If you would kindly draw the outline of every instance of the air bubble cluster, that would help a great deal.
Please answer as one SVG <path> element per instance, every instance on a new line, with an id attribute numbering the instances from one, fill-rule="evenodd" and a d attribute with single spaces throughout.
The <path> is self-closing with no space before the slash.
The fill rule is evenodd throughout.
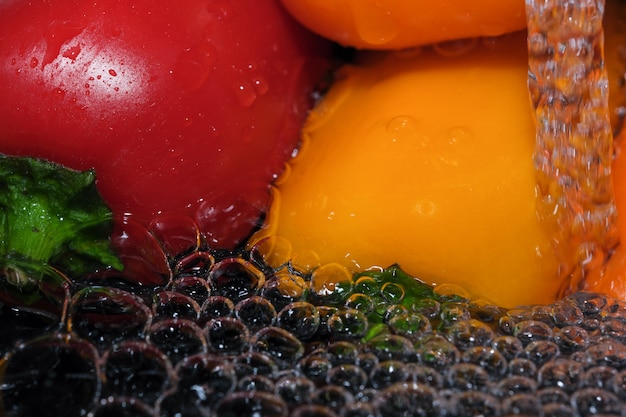
<path id="1" fill-rule="evenodd" d="M 549 306 L 526 306 L 508 310 L 472 301 L 452 291 L 438 291 L 405 274 L 399 267 L 347 275 L 332 264 L 303 271 L 290 261 L 272 266 L 247 251 L 227 253 L 195 248 L 181 257 L 171 259 L 172 275 L 164 285 L 140 285 L 116 274 L 76 281 L 62 289 L 40 285 L 41 299 L 28 303 L 15 294 L 4 279 L 0 293 L 0 357 L 0 401 L 5 416 L 201 416 L 381 416 L 499 416 L 520 415 L 553 416 L 622 415 L 626 405 L 626 304 L 599 294 L 577 292 Z"/>

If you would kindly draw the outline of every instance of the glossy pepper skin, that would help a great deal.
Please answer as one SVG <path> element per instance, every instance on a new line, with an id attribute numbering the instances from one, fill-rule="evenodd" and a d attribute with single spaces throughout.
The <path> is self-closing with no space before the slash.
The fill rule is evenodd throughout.
<path id="1" fill-rule="evenodd" d="M 454 0 L 438 1 L 416 0 L 281 0 L 287 9 L 306 27 L 343 45 L 363 49 L 376 49 L 380 50 L 399 49 L 428 44 L 482 36 L 496 36 L 526 28 L 524 0 Z"/>
<path id="2" fill-rule="evenodd" d="M 298 131 L 312 102 L 312 92 L 326 69 L 330 44 L 301 28 L 282 8 L 277 0 L 252 1 L 190 0 L 185 2 L 144 0 L 87 2 L 77 0 L 11 1 L 0 4 L 0 153 L 46 158 L 74 169 L 96 169 L 99 191 L 118 217 L 124 215 L 147 224 L 159 213 L 181 213 L 195 219 L 209 243 L 218 248 L 232 248 L 250 233 L 269 203 L 268 186 L 281 171 L 298 143 Z"/>

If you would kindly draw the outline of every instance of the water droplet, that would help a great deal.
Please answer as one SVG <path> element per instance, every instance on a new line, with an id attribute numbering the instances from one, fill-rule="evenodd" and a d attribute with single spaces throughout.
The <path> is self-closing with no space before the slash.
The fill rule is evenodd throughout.
<path id="1" fill-rule="evenodd" d="M 70 21 L 64 21 L 54 20 L 45 30 L 44 36 L 46 43 L 46 50 L 42 62 L 44 67 L 53 61 L 58 57 L 61 48 L 64 44 L 80 34 L 86 27 Z"/>
<path id="2" fill-rule="evenodd" d="M 109 69 L 108 71 L 109 75 L 113 76 L 113 77 L 117 76 L 117 72 L 113 69 Z"/>
<path id="3" fill-rule="evenodd" d="M 390 120 L 387 125 L 386 130 L 392 143 L 413 143 L 418 136 L 417 124 L 416 120 L 409 116 L 401 115 Z"/>
<path id="4" fill-rule="evenodd" d="M 39 61 L 36 57 L 32 57 L 30 60 L 29 65 L 31 68 L 36 68 L 38 66 L 39 62 Z"/>
<path id="5" fill-rule="evenodd" d="M 377 1 L 367 0 L 351 0 L 350 5 L 356 29 L 359 35 L 364 41 L 373 45 L 380 45 L 390 41 L 396 37 L 398 33 L 398 29 L 395 20 L 389 11 Z"/>
<path id="6" fill-rule="evenodd" d="M 65 50 L 62 54 L 63 57 L 71 59 L 72 61 L 76 60 L 77 56 L 81 53 L 81 48 L 79 44 L 77 44 Z"/>
<path id="7" fill-rule="evenodd" d="M 255 91 L 258 95 L 262 95 L 266 94 L 269 90 L 269 86 L 267 80 L 261 76 L 257 76 L 253 79 L 252 83 L 254 87 Z"/>
<path id="8" fill-rule="evenodd" d="M 244 107 L 250 107 L 255 101 L 257 97 L 257 94 L 253 86 L 249 82 L 245 81 L 239 81 L 235 86 L 235 94 L 240 105 Z"/>
<path id="9" fill-rule="evenodd" d="M 178 56 L 173 72 L 175 78 L 179 82 L 187 89 L 193 91 L 199 89 L 208 79 L 214 67 L 216 60 L 216 53 L 215 49 L 210 43 L 210 41 L 206 41 L 199 44 L 194 47 L 183 52 Z"/>

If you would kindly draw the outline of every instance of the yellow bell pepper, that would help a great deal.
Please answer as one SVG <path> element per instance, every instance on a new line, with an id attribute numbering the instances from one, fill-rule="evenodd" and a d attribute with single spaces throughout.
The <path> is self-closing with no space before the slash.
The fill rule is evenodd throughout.
<path id="1" fill-rule="evenodd" d="M 304 144 L 287 175 L 281 179 L 267 228 L 256 236 L 256 241 L 268 235 L 280 236 L 290 241 L 294 254 L 312 249 L 323 263 L 339 261 L 352 270 L 385 267 L 397 263 L 406 271 L 428 283 L 459 285 L 473 296 L 504 306 L 552 302 L 561 284 L 549 225 L 538 220 L 536 209 L 536 187 L 533 160 L 535 132 L 526 84 L 527 70 L 526 40 L 524 32 L 485 42 L 477 40 L 471 51 L 456 55 L 429 48 L 420 52 L 372 53 L 357 65 L 345 67 L 327 95 L 310 115 L 303 131 Z"/>

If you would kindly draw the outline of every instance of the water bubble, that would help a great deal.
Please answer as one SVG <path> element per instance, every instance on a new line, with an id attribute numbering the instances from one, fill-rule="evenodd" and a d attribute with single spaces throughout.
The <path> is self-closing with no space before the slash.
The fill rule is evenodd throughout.
<path id="1" fill-rule="evenodd" d="M 484 346 L 475 346 L 464 351 L 461 358 L 463 362 L 471 363 L 480 366 L 492 376 L 494 377 L 498 377 L 505 374 L 508 368 L 508 362 L 503 354 L 495 348 Z"/>
<path id="2" fill-rule="evenodd" d="M 330 344 L 327 349 L 326 352 L 333 366 L 336 366 L 344 364 L 354 364 L 356 361 L 359 353 L 359 349 L 355 344 L 348 341 L 338 341 Z"/>
<path id="3" fill-rule="evenodd" d="M 250 249 L 250 258 L 254 261 L 265 264 L 273 269 L 278 269 L 288 264 L 292 257 L 292 246 L 289 240 L 278 236 L 271 236 L 260 240 Z"/>
<path id="4" fill-rule="evenodd" d="M 381 294 L 384 299 L 390 303 L 399 304 L 403 301 L 405 295 L 405 291 L 402 285 L 396 283 L 390 282 L 386 282 L 381 288 Z"/>
<path id="5" fill-rule="evenodd" d="M 551 340 L 553 337 L 552 329 L 544 322 L 535 320 L 525 320 L 516 324 L 514 328 L 513 333 L 525 346 L 532 342 L 542 340 Z"/>
<path id="6" fill-rule="evenodd" d="M 207 348 L 205 337 L 201 328 L 192 321 L 181 319 L 168 319 L 157 322 L 150 327 L 149 333 L 147 340 L 155 345 L 169 357 L 171 361 L 175 364 L 186 356 L 198 353 L 205 352 Z"/>
<path id="7" fill-rule="evenodd" d="M 147 404 L 153 404 L 160 395 L 168 389 L 175 380 L 173 369 L 169 360 L 162 352 L 152 345 L 142 342 L 124 342 L 106 351 L 103 357 L 103 370 L 106 380 L 106 395 L 133 397 L 140 399 Z"/>
<path id="8" fill-rule="evenodd" d="M 370 404 L 366 402 L 353 402 L 355 403 L 346 404 L 342 409 L 340 413 L 341 417 L 371 417 L 375 415 L 374 407 Z"/>
<path id="9" fill-rule="evenodd" d="M 413 312 L 419 313 L 430 319 L 438 317 L 440 313 L 440 303 L 436 300 L 428 298 L 417 300 L 411 306 Z"/>
<path id="10" fill-rule="evenodd" d="M 222 417 L 235 417 L 252 416 L 275 417 L 287 417 L 288 413 L 288 408 L 286 403 L 279 397 L 271 393 L 259 391 L 251 392 L 244 391 L 231 393 L 218 402 L 215 408 L 215 415 Z"/>
<path id="11" fill-rule="evenodd" d="M 265 352 L 259 351 L 246 351 L 235 358 L 234 363 L 238 377 L 241 378 L 247 375 L 261 375 L 270 376 L 275 375 L 278 371 L 278 365 L 273 357 L 272 357 Z"/>
<path id="12" fill-rule="evenodd" d="M 354 293 L 347 298 L 345 305 L 346 308 L 351 309 L 355 309 L 362 312 L 363 314 L 367 315 L 373 311 L 374 307 L 374 303 L 373 299 L 369 296 L 365 294 L 359 293 Z"/>
<path id="13" fill-rule="evenodd" d="M 462 351 L 475 346 L 486 346 L 490 344 L 494 337 L 494 332 L 487 324 L 475 319 L 472 319 L 464 321 L 459 321 L 454 323 L 445 329 L 445 334 L 449 341 Z"/>
<path id="14" fill-rule="evenodd" d="M 450 410 L 450 414 L 456 416 L 473 416 L 496 417 L 501 414 L 501 409 L 500 402 L 492 395 L 483 392 L 475 391 L 464 391 L 462 392 L 457 392 L 452 394 L 447 406 Z"/>
<path id="15" fill-rule="evenodd" d="M 277 320 L 278 326 L 293 334 L 301 340 L 305 340 L 313 336 L 317 331 L 320 324 L 320 316 L 315 306 L 307 302 L 297 302 L 289 304 L 278 313 Z"/>
<path id="16" fill-rule="evenodd" d="M 445 376 L 446 387 L 461 390 L 482 390 L 486 387 L 490 377 L 484 369 L 477 365 L 469 363 L 457 363 L 450 367 Z"/>
<path id="17" fill-rule="evenodd" d="M 213 295 L 221 295 L 229 298 L 236 303 L 253 295 L 257 295 L 258 291 L 262 288 L 265 282 L 265 275 L 249 262 L 239 258 L 227 258 L 215 264 L 209 275 L 208 280 L 211 291 Z"/>
<path id="18" fill-rule="evenodd" d="M 385 417 L 392 417 L 413 415 L 418 416 L 434 416 L 439 415 L 439 406 L 436 393 L 434 389 L 424 384 L 409 382 L 401 382 L 384 389 L 374 401 L 374 407 L 377 412 L 376 416 Z"/>
<path id="19" fill-rule="evenodd" d="M 121 259 L 124 264 L 124 277 L 130 281 L 145 286 L 152 286 L 166 285 L 170 282 L 172 275 L 167 258 L 161 246 L 155 237 L 144 227 L 139 223 L 125 217 L 119 224 L 111 238 L 112 247 L 120 254 Z"/>
<path id="20" fill-rule="evenodd" d="M 235 316 L 253 332 L 262 328 L 272 326 L 275 324 L 277 314 L 272 304 L 265 298 L 258 296 L 254 296 L 241 301 L 235 305 Z"/>
<path id="21" fill-rule="evenodd" d="M 386 300 L 379 296 L 375 297 L 371 297 L 374 304 L 374 311 L 378 317 L 382 315 L 383 323 L 388 324 L 391 320 L 397 316 L 409 314 L 409 309 L 405 306 L 401 304 L 391 304 Z"/>
<path id="22" fill-rule="evenodd" d="M 240 379 L 237 385 L 237 390 L 240 391 L 257 392 L 261 391 L 265 392 L 274 393 L 275 389 L 274 382 L 269 378 L 265 376 L 261 375 L 247 375 Z"/>
<path id="23" fill-rule="evenodd" d="M 502 336 L 498 336 L 493 339 L 492 345 L 496 350 L 503 354 L 506 360 L 510 361 L 521 354 L 524 350 L 522 342 L 517 338 L 513 336 L 504 335 Z"/>
<path id="24" fill-rule="evenodd" d="M 275 392 L 286 402 L 289 407 L 295 407 L 296 405 L 305 403 L 309 398 L 315 389 L 315 385 L 309 378 L 294 376 L 287 376 L 279 379 L 275 385 Z"/>
<path id="25" fill-rule="evenodd" d="M 581 308 L 572 301 L 573 300 L 565 299 L 554 303 L 551 307 L 551 314 L 554 321 L 556 323 L 561 327 L 579 325 L 582 321 L 584 316 Z"/>
<path id="26" fill-rule="evenodd" d="M 159 240 L 167 256 L 172 259 L 193 251 L 198 249 L 200 245 L 200 234 L 198 226 L 193 219 L 188 216 L 170 213 L 156 215 L 147 229 Z"/>
<path id="27" fill-rule="evenodd" d="M 320 259 L 318 254 L 313 251 L 309 250 L 300 250 L 294 252 L 291 258 L 290 263 L 291 269 L 293 269 L 295 273 L 302 275 L 310 274 L 321 265 Z"/>
<path id="28" fill-rule="evenodd" d="M 351 290 L 352 276 L 346 267 L 336 263 L 330 263 L 317 268 L 312 274 L 310 282 L 310 287 L 312 295 L 316 296 L 321 300 L 326 300 L 339 299 L 346 293 Z"/>
<path id="29" fill-rule="evenodd" d="M 102 381 L 99 366 L 99 356 L 94 346 L 83 340 L 55 334 L 41 337 L 19 346 L 4 359 L 2 383 L 0 387 L 4 411 L 7 415 L 24 416 L 50 415 L 79 416 L 85 415 L 94 405 L 100 394 Z"/>
<path id="30" fill-rule="evenodd" d="M 542 410 L 543 406 L 539 400 L 533 394 L 527 393 L 520 393 L 507 397 L 502 404 L 502 415 L 518 415 L 537 416 L 542 415 Z"/>
<path id="31" fill-rule="evenodd" d="M 368 296 L 374 296 L 379 295 L 380 291 L 380 286 L 378 282 L 374 278 L 366 276 L 362 276 L 357 279 L 354 285 L 354 291 L 357 293 L 361 293 Z"/>
<path id="32" fill-rule="evenodd" d="M 233 302 L 229 298 L 221 296 L 211 296 L 202 304 L 199 322 L 200 325 L 203 325 L 210 320 L 223 317 L 229 317 L 234 316 L 234 311 L 235 307 Z"/>
<path id="33" fill-rule="evenodd" d="M 292 303 L 300 301 L 306 296 L 308 289 L 308 283 L 300 276 L 293 274 L 287 270 L 281 270 L 264 283 L 265 284 L 261 292 L 264 297 L 271 301 L 277 310 L 280 310 Z"/>
<path id="34" fill-rule="evenodd" d="M 177 278 L 172 282 L 171 289 L 173 291 L 184 295 L 192 299 L 201 305 L 206 301 L 210 294 L 210 289 L 206 280 L 192 275 L 193 276 L 182 276 Z"/>
<path id="35" fill-rule="evenodd" d="M 568 354 L 585 349 L 589 343 L 589 336 L 587 331 L 579 326 L 571 325 L 569 326 L 565 326 L 557 330 L 554 335 L 554 339 L 558 346 L 561 352 Z"/>
<path id="36" fill-rule="evenodd" d="M 327 356 L 320 354 L 311 354 L 299 361 L 298 368 L 305 376 L 315 383 L 321 383 L 326 381 L 328 371 L 334 367 L 330 360 Z"/>
<path id="37" fill-rule="evenodd" d="M 338 415 L 328 407 L 320 405 L 306 404 L 295 408 L 291 414 L 291 417 L 338 417 Z"/>
<path id="38" fill-rule="evenodd" d="M 187 390 L 173 390 L 166 393 L 156 402 L 156 414 L 160 417 L 210 417 L 210 404 L 214 404 L 219 400 L 211 399 L 210 402 L 205 399 L 211 395 L 202 385 L 196 385 Z"/>
<path id="39" fill-rule="evenodd" d="M 523 376 L 513 375 L 504 378 L 497 382 L 494 391 L 495 394 L 501 397 L 506 397 L 515 395 L 521 393 L 534 393 L 537 388 L 537 383 L 535 379 Z"/>
<path id="40" fill-rule="evenodd" d="M 414 313 L 412 314 L 406 313 L 397 315 L 388 321 L 389 328 L 392 333 L 403 336 L 412 340 L 418 340 L 432 333 L 432 327 L 428 318 L 423 315 Z"/>
<path id="41" fill-rule="evenodd" d="M 617 369 L 623 369 L 626 365 L 626 346 L 620 342 L 614 341 L 606 341 L 601 343 L 595 344 L 589 347 L 585 350 L 583 359 L 587 365 L 605 365 L 613 367 Z"/>
<path id="42" fill-rule="evenodd" d="M 582 381 L 582 386 L 587 387 L 592 387 L 606 389 L 610 390 L 613 382 L 614 378 L 618 371 L 616 369 L 606 366 L 597 366 L 587 369 L 581 379 Z"/>
<path id="43" fill-rule="evenodd" d="M 451 301 L 449 302 L 445 302 L 440 305 L 440 318 L 443 322 L 447 324 L 451 324 L 455 322 L 462 322 L 471 319 L 471 314 L 468 309 L 467 303 L 463 302 L 455 302 Z"/>
<path id="44" fill-rule="evenodd" d="M 525 349 L 526 355 L 529 359 L 536 363 L 539 368 L 544 364 L 550 361 L 560 355 L 560 351 L 558 347 L 555 342 L 543 340 L 537 340 L 539 341 L 534 341 L 528 344 Z"/>
<path id="45" fill-rule="evenodd" d="M 354 401 L 354 396 L 347 390 L 338 386 L 327 385 L 319 388 L 313 392 L 309 398 L 309 400 L 312 404 L 327 407 L 332 410 L 338 410 Z"/>
<path id="46" fill-rule="evenodd" d="M 330 385 L 339 386 L 344 388 L 355 394 L 365 388 L 368 381 L 368 376 L 359 366 L 351 364 L 342 364 L 335 366 L 328 371 L 326 378 L 326 383 Z"/>
<path id="47" fill-rule="evenodd" d="M 534 378 L 537 374 L 537 366 L 534 362 L 529 359 L 525 358 L 514 358 L 509 362 L 508 373 L 510 375 L 526 376 L 527 377 Z"/>
<path id="48" fill-rule="evenodd" d="M 439 370 L 448 368 L 459 361 L 460 355 L 459 350 L 452 344 L 445 339 L 439 336 L 432 336 L 427 338 L 417 347 L 416 352 L 421 363 L 432 367 Z"/>
<path id="49" fill-rule="evenodd" d="M 394 384 L 401 382 L 406 382 L 410 376 L 410 369 L 402 362 L 394 360 L 387 360 L 378 363 L 370 373 L 370 385 L 374 388 L 380 390 L 387 388 Z"/>
<path id="50" fill-rule="evenodd" d="M 330 336 L 330 331 L 328 325 L 329 320 L 339 309 L 335 307 L 324 305 L 316 305 L 316 309 L 319 315 L 320 319 L 320 324 L 317 333 L 314 337 L 320 338 L 324 338 Z"/>
<path id="51" fill-rule="evenodd" d="M 183 294 L 173 291 L 160 291 L 153 297 L 152 309 L 154 320 L 173 319 L 184 319 L 194 321 L 198 320 L 200 313 L 200 307 L 194 299 Z"/>
<path id="52" fill-rule="evenodd" d="M 601 334 L 623 342 L 626 341 L 626 322 L 619 319 L 608 319 L 600 324 L 600 330 Z"/>
<path id="53" fill-rule="evenodd" d="M 437 285 L 433 289 L 434 293 L 441 298 L 446 299 L 452 301 L 459 299 L 468 300 L 471 298 L 469 293 L 466 289 L 456 284 L 445 283 Z M 462 304 L 466 304 L 466 302 L 459 302 L 459 306 Z"/>
<path id="54" fill-rule="evenodd" d="M 556 387 L 570 393 L 575 391 L 580 386 L 584 371 L 584 366 L 578 362 L 568 359 L 558 359 L 545 364 L 539 370 L 537 379 L 540 386 L 545 387 Z"/>
<path id="55" fill-rule="evenodd" d="M 132 293 L 115 288 L 99 287 L 94 286 L 85 288 L 77 292 L 70 301 L 69 314 L 69 327 L 72 332 L 88 340 L 101 349 L 124 340 L 140 339 L 144 337 L 147 329 L 151 325 L 152 315 L 150 310 L 141 299 Z"/>
<path id="56" fill-rule="evenodd" d="M 174 272 L 177 277 L 186 275 L 195 276 L 206 278 L 215 263 L 215 259 L 209 252 L 203 251 L 193 251 L 176 262 L 174 268 Z"/>
<path id="57" fill-rule="evenodd" d="M 230 317 L 220 317 L 209 321 L 205 327 L 208 348 L 212 351 L 217 353 L 232 354 L 242 353 L 247 347 L 249 342 L 249 330 L 240 320 Z"/>
<path id="58" fill-rule="evenodd" d="M 271 357 L 278 362 L 285 366 L 289 366 L 298 361 L 304 352 L 304 348 L 301 342 L 294 336 L 290 333 L 278 327 L 269 327 L 259 331 L 253 336 L 250 344 L 253 350 L 263 353 Z"/>
<path id="59" fill-rule="evenodd" d="M 46 311 L 19 306 L 11 306 L 4 303 L 0 302 L 0 332 L 3 336 L 0 342 L 0 358 L 5 356 L 6 353 L 18 343 L 27 341 L 43 334 L 49 333 L 61 327 L 61 321 L 60 317 L 52 313 Z"/>
<path id="60" fill-rule="evenodd" d="M 327 324 L 329 331 L 334 337 L 341 338 L 351 338 L 351 339 L 364 337 L 367 332 L 369 325 L 367 318 L 362 312 L 354 309 L 339 309 L 329 318 Z"/>
<path id="61" fill-rule="evenodd" d="M 101 400 L 97 407 L 89 414 L 89 417 L 157 417 L 155 411 L 150 407 L 140 400 L 135 398 L 121 397 L 115 397 L 111 396 Z"/>
<path id="62" fill-rule="evenodd" d="M 614 393 L 598 388 L 582 388 L 571 395 L 571 403 L 581 416 L 600 415 L 613 415 L 618 416 L 622 415 L 623 407 L 618 397 Z"/>

